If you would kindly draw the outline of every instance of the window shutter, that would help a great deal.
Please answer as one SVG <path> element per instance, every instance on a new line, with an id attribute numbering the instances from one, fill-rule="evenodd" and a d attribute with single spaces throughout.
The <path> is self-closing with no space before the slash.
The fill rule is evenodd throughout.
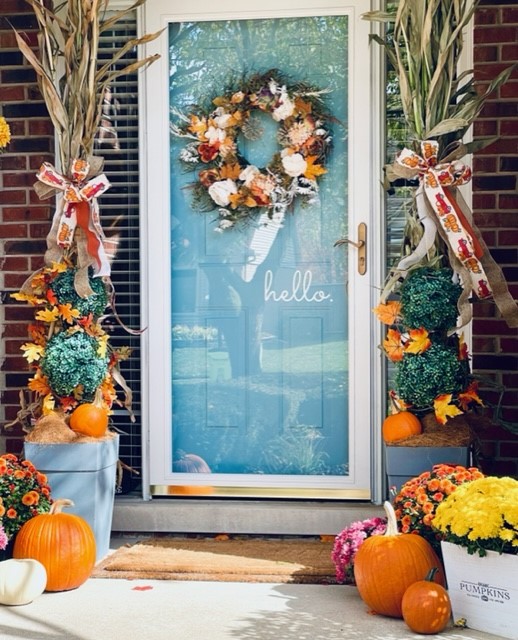
<path id="1" fill-rule="evenodd" d="M 125 326 L 137 330 L 141 328 L 140 307 L 139 169 L 138 126 L 138 81 L 135 73 L 117 78 L 105 96 L 102 122 L 95 146 L 95 154 L 103 156 L 105 161 L 104 170 L 112 186 L 99 200 L 102 226 L 108 240 L 108 251 L 116 247 L 116 254 L 112 264 L 112 280 L 115 290 L 115 303 L 116 315 Z M 122 432 L 120 438 L 120 458 L 123 463 L 140 472 L 142 464 L 141 445 L 141 373 L 140 336 L 130 334 L 120 325 L 115 316 L 111 316 L 105 323 L 112 345 L 117 348 L 128 346 L 132 351 L 129 359 L 121 363 L 121 371 L 134 396 L 132 405 L 136 421 L 132 424 L 128 410 L 115 404 L 112 419 L 115 427 Z M 137 35 L 136 13 L 132 12 L 115 24 L 111 30 L 102 32 L 99 49 L 99 64 L 104 64 L 123 43 Z M 137 52 L 135 48 L 116 64 L 121 69 L 137 59 Z M 121 401 L 124 396 L 117 387 Z"/>

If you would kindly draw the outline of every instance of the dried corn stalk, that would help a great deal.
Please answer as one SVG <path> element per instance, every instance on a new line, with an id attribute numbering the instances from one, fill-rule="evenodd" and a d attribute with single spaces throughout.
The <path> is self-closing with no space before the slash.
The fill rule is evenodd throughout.
<path id="1" fill-rule="evenodd" d="M 132 73 L 151 64 L 158 56 L 153 55 L 117 69 L 116 64 L 133 48 L 150 42 L 159 36 L 160 32 L 128 40 L 105 65 L 99 66 L 98 61 L 99 39 L 102 33 L 110 28 L 123 17 L 145 3 L 146 0 L 138 0 L 127 9 L 117 12 L 103 21 L 110 0 L 68 0 L 58 7 L 53 1 L 44 4 L 43 0 L 27 0 L 34 12 L 40 29 L 38 37 L 39 51 L 36 55 L 19 32 L 15 32 L 19 48 L 36 72 L 39 86 L 55 129 L 59 143 L 59 157 L 62 170 L 68 171 L 74 158 L 85 159 L 92 154 L 94 140 L 101 118 L 104 94 L 111 82 L 120 76 Z"/>

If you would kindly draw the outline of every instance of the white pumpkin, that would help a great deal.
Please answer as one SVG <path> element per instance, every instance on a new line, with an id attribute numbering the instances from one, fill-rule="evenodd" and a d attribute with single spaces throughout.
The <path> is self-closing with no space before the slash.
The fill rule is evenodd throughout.
<path id="1" fill-rule="evenodd" d="M 47 574 L 44 566 L 38 561 L 34 559 L 10 559 L 0 562 L 0 604 L 9 605 L 24 605 L 30 603 L 44 592 L 47 582 Z"/>

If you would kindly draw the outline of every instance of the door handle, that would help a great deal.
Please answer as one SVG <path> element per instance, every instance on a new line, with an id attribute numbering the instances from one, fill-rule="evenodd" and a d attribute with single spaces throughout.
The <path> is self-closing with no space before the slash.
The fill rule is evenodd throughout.
<path id="1" fill-rule="evenodd" d="M 366 258 L 367 224 L 362 222 L 358 226 L 358 240 L 356 241 L 346 238 L 339 239 L 334 243 L 334 247 L 346 244 L 350 244 L 358 249 L 358 256 L 357 263 L 358 273 L 361 275 L 365 275 L 367 268 Z"/>

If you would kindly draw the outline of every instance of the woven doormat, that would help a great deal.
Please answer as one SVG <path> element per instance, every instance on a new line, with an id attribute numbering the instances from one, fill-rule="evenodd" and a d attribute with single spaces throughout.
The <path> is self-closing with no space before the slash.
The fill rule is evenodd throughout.
<path id="1" fill-rule="evenodd" d="M 93 578 L 188 580 L 219 581 L 331 584 L 336 583 L 334 565 L 331 559 L 333 541 L 326 539 L 302 539 L 208 538 L 189 538 L 164 537 L 145 540 L 131 546 L 122 547 L 104 559 L 94 570 Z"/>

